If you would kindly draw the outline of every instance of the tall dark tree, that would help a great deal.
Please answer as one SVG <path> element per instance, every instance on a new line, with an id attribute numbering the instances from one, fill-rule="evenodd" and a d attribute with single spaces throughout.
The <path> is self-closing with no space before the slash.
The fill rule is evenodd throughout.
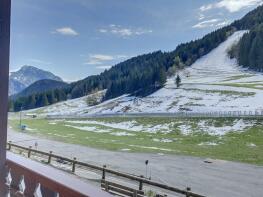
<path id="1" fill-rule="evenodd" d="M 27 102 L 25 106 L 26 109 L 31 109 L 35 107 L 36 103 L 35 94 L 33 94 L 29 96 L 27 100 Z"/>
<path id="2" fill-rule="evenodd" d="M 179 75 L 178 74 L 175 80 L 175 81 L 177 88 L 179 88 L 181 84 L 181 79 Z"/>
<path id="3" fill-rule="evenodd" d="M 159 76 L 158 81 L 161 87 L 163 87 L 164 86 L 166 82 L 166 77 L 167 79 L 166 74 L 166 70 L 165 72 L 164 68 L 161 68 L 159 74 Z"/>
<path id="4" fill-rule="evenodd" d="M 40 94 L 39 105 L 40 107 L 45 106 L 49 104 L 48 102 L 47 95 L 46 94 L 42 94 L 41 96 Z"/>

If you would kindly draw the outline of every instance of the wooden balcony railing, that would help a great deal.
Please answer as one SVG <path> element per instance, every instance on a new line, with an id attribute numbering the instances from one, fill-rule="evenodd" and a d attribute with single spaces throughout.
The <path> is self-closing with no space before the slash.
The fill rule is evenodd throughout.
<path id="1" fill-rule="evenodd" d="M 5 183 L 6 187 L 1 186 L 1 197 L 10 196 L 42 197 L 104 197 L 108 197 L 113 196 L 101 190 L 101 189 L 84 182 L 80 179 L 74 176 L 49 166 L 44 165 L 35 161 L 28 159 L 22 157 L 8 152 L 7 155 L 6 167 L 5 178 Z"/>

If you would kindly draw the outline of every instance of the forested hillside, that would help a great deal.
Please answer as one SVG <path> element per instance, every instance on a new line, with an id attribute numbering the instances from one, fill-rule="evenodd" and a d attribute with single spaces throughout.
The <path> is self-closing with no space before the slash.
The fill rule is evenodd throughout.
<path id="1" fill-rule="evenodd" d="M 231 58 L 236 58 L 239 65 L 257 71 L 263 71 L 263 6 L 261 6 L 249 13 L 242 19 L 233 23 L 238 29 L 245 29 L 250 30 L 249 32 L 245 34 L 239 42 L 230 49 L 229 54 Z"/>
<path id="2" fill-rule="evenodd" d="M 243 66 L 256 71 L 263 71 L 263 24 L 259 24 L 261 25 L 258 25 L 249 32 L 244 35 L 238 44 L 234 45 L 229 52 L 231 58 L 236 58 L 240 66 Z"/>
<path id="3" fill-rule="evenodd" d="M 114 98 L 125 93 L 131 93 L 142 88 L 154 86 L 158 87 L 162 87 L 166 81 L 166 73 L 167 69 L 173 65 L 173 57 L 168 53 L 164 53 L 160 51 L 159 51 L 135 57 L 123 62 L 116 65 L 110 69 L 105 71 L 99 75 L 87 77 L 86 79 L 71 84 L 70 93 L 72 98 L 75 98 L 83 96 L 97 89 L 108 89 L 104 99 Z"/>
<path id="4" fill-rule="evenodd" d="M 137 92 L 142 95 L 149 94 L 159 88 L 163 87 L 166 81 L 167 76 L 176 74 L 177 70 L 189 66 L 199 58 L 207 54 L 225 40 L 237 30 L 250 29 L 256 29 L 254 28 L 263 22 L 263 7 L 261 6 L 248 14 L 240 20 L 236 21 L 230 25 L 217 30 L 208 34 L 200 39 L 179 45 L 173 52 L 163 52 L 159 51 L 135 57 L 120 63 L 105 71 L 99 75 L 90 76 L 82 80 L 70 84 L 69 87 L 55 90 L 61 92 L 64 96 L 55 99 L 54 103 L 60 101 L 70 98 L 77 98 L 98 90 L 107 89 L 104 99 L 105 100 L 119 96 L 123 94 L 129 94 Z M 14 110 L 19 110 L 21 106 L 27 109 L 38 107 L 40 105 L 32 106 L 26 105 L 31 96 L 27 97 L 19 98 L 11 105 L 15 106 Z M 47 97 L 50 92 L 43 92 L 36 97 L 36 103 L 40 103 L 46 105 L 54 102 L 41 102 L 37 100 Z"/>
<path id="5" fill-rule="evenodd" d="M 28 109 L 36 108 L 45 106 L 56 103 L 60 101 L 63 101 L 67 99 L 67 95 L 64 90 L 65 89 L 52 89 L 54 90 L 47 91 L 43 93 L 34 93 L 30 95 L 25 97 L 21 97 L 17 99 L 15 99 L 15 101 L 11 99 L 9 101 L 9 110 L 12 111 L 20 111 L 22 107 L 23 110 Z"/>
<path id="6" fill-rule="evenodd" d="M 57 89 L 62 89 L 67 87 L 68 85 L 68 84 L 62 81 L 58 81 L 49 79 L 44 79 L 35 82 L 20 92 L 20 93 L 10 96 L 10 99 L 14 100 L 15 99 L 22 97 L 24 97 L 29 96 L 33 94 L 45 92 Z"/>

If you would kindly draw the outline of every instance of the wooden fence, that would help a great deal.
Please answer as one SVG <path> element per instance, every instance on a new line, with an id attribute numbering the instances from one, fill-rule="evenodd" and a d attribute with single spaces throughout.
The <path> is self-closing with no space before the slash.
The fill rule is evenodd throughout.
<path id="1" fill-rule="evenodd" d="M 52 159 L 56 159 L 57 162 L 62 163 L 66 163 L 71 166 L 71 172 L 75 174 L 76 168 L 77 166 L 86 168 L 98 171 L 102 174 L 102 180 L 103 185 L 105 186 L 105 184 L 110 184 L 110 182 L 103 182 L 104 181 L 106 181 L 106 176 L 107 174 L 116 176 L 117 177 L 128 179 L 134 181 L 138 182 L 138 191 L 143 191 L 143 185 L 146 185 L 155 187 L 158 189 L 165 190 L 186 196 L 187 197 L 204 197 L 204 195 L 197 194 L 192 192 L 190 186 L 185 189 L 181 189 L 163 184 L 161 183 L 155 182 L 145 178 L 142 176 L 138 176 L 118 171 L 107 168 L 106 165 L 102 166 L 99 166 L 79 161 L 75 157 L 72 159 L 55 154 L 52 151 L 48 152 L 41 151 L 36 149 L 32 149 L 32 147 L 26 147 L 8 142 L 7 145 L 7 150 L 12 151 L 17 150 L 24 151 L 27 153 L 27 157 L 30 158 L 34 152 L 34 154 L 39 154 L 42 159 L 46 158 L 45 164 L 46 163 L 51 165 Z"/>

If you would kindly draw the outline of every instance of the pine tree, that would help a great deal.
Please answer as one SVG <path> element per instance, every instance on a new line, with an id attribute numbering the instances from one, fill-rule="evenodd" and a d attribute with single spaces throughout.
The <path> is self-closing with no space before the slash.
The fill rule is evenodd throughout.
<path id="1" fill-rule="evenodd" d="M 177 88 L 179 88 L 181 84 L 181 79 L 179 75 L 178 74 L 175 80 L 175 81 Z"/>
<path id="2" fill-rule="evenodd" d="M 39 101 L 41 108 L 42 106 L 46 106 L 50 103 L 48 103 L 47 95 L 46 94 L 42 94 L 40 97 L 40 101 Z"/>
<path id="3" fill-rule="evenodd" d="M 160 86 L 163 87 L 165 85 L 166 81 L 166 73 L 164 69 L 165 68 L 161 68 L 159 73 L 159 77 L 158 81 Z"/>
<path id="4" fill-rule="evenodd" d="M 58 102 L 57 101 L 54 94 L 54 91 L 51 91 L 47 93 L 48 103 L 51 104 Z"/>
<path id="5" fill-rule="evenodd" d="M 30 109 L 35 108 L 36 104 L 35 94 L 33 94 L 29 96 L 26 106 L 26 109 Z"/>

